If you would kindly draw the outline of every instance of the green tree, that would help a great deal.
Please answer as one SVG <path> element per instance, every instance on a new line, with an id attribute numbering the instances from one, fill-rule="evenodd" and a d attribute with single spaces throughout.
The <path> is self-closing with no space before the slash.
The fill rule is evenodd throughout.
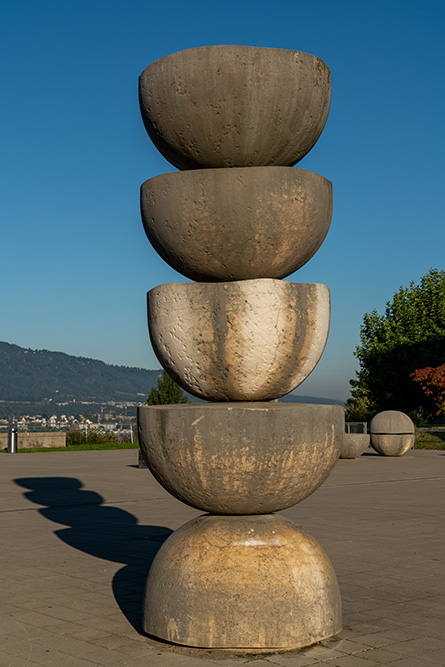
<path id="1" fill-rule="evenodd" d="M 355 355 L 359 361 L 359 370 L 356 379 L 350 381 L 352 398 L 348 400 L 347 407 L 351 412 L 367 407 L 368 418 L 380 410 L 394 409 L 409 413 L 426 415 L 429 404 L 421 388 L 410 376 L 417 370 L 428 366 L 435 367 L 445 362 L 445 271 L 431 269 L 420 281 L 418 285 L 413 282 L 407 288 L 401 287 L 394 295 L 392 301 L 387 301 L 384 315 L 379 315 L 375 310 L 364 315 L 360 333 L 361 344 L 356 348 Z"/>
<path id="2" fill-rule="evenodd" d="M 345 416 L 346 421 L 351 422 L 369 422 L 374 414 L 368 398 L 364 395 L 358 395 L 353 398 L 348 399 L 345 404 L 346 411 Z"/>
<path id="3" fill-rule="evenodd" d="M 165 370 L 162 371 L 162 378 L 157 379 L 157 388 L 153 387 L 150 392 L 147 402 L 148 405 L 160 405 L 167 404 L 188 403 L 188 397 L 183 392 L 179 385 L 169 376 Z"/>

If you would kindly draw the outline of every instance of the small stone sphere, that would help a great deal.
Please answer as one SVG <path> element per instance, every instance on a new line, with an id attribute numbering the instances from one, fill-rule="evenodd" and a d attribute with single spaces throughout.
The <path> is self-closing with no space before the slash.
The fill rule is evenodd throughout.
<path id="1" fill-rule="evenodd" d="M 411 419 L 405 414 L 399 411 L 389 410 L 378 413 L 372 420 L 370 424 L 370 436 L 371 446 L 380 454 L 386 456 L 401 456 L 413 447 L 415 438 L 415 426 Z"/>

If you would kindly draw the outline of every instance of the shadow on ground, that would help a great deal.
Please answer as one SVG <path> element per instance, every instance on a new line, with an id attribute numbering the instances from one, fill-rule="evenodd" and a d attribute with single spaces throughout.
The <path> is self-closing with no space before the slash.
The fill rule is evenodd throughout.
<path id="1" fill-rule="evenodd" d="M 113 562 L 122 563 L 126 566 L 118 571 L 113 579 L 112 586 L 115 598 L 124 615 L 137 631 L 141 632 L 141 611 L 143 592 L 148 571 L 159 548 L 173 531 L 163 526 L 139 525 L 135 516 L 120 508 L 103 504 L 103 498 L 98 493 L 84 489 L 81 480 L 69 477 L 16 478 L 15 483 L 29 490 L 23 494 L 30 501 L 43 506 L 39 512 L 49 520 L 69 527 L 54 531 L 56 535 L 69 546 L 96 557 Z"/>

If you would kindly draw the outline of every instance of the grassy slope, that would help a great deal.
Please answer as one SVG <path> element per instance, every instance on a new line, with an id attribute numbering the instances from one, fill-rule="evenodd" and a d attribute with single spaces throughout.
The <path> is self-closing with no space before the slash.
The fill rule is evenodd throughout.
<path id="1" fill-rule="evenodd" d="M 423 431 L 417 433 L 415 445 L 415 449 L 424 449 L 445 450 L 445 431 L 439 431 L 431 432 Z"/>

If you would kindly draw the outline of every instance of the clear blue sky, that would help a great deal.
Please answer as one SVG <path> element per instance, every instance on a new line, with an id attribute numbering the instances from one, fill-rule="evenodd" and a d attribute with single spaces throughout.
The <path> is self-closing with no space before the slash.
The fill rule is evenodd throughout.
<path id="1" fill-rule="evenodd" d="M 443 269 L 445 253 L 444 197 L 445 3 L 441 0 L 281 0 L 226 0 L 222 2 L 125 0 L 6 0 L 0 9 L 1 89 L 1 171 L 0 340 L 31 348 L 56 350 L 124 365 L 159 368 L 147 335 L 145 293 L 157 284 L 185 280 L 161 261 L 144 236 L 139 213 L 139 186 L 145 179 L 174 169 L 156 151 L 145 132 L 139 113 L 137 95 L 138 74 L 152 61 L 175 51 L 208 44 L 241 44 L 301 50 L 321 57 L 331 67 L 333 92 L 330 116 L 319 142 L 298 166 L 322 174 L 334 183 L 334 213 L 330 233 L 315 257 L 288 280 L 326 283 L 332 291 L 331 334 L 321 362 L 297 393 L 344 399 L 349 395 L 349 381 L 356 367 L 354 351 L 364 313 L 376 308 L 380 313 L 398 287 L 416 281 L 432 267 Z"/>

